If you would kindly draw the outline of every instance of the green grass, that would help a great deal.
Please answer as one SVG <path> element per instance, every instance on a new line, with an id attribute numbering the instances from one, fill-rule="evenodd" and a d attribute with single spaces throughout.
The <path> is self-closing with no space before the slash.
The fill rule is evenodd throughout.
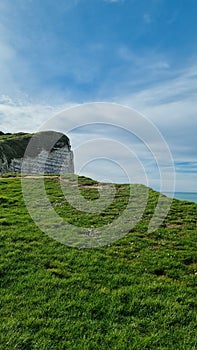
<path id="1" fill-rule="evenodd" d="M 158 196 L 157 192 L 150 190 L 148 203 L 142 219 L 128 234 L 113 244 L 93 249 L 79 249 L 65 246 L 50 238 L 38 229 L 28 213 L 23 201 L 20 178 L 0 178 L 0 244 L 1 248 L 0 269 L 1 291 L 0 306 L 1 312 L 0 335 L 0 349 L 5 350 L 53 350 L 74 349 L 78 350 L 111 349 L 124 350 L 128 349 L 141 350 L 145 349 L 186 350 L 196 349 L 196 284 L 197 268 L 196 261 L 197 205 L 189 202 L 173 200 L 170 212 L 160 228 L 149 234 L 147 228 L 155 207 Z M 75 224 L 92 225 L 96 227 L 114 219 L 126 208 L 128 194 L 128 185 L 117 185 L 113 205 L 100 215 L 96 214 L 83 214 L 69 205 L 65 200 L 61 191 L 58 177 L 45 178 L 46 191 L 55 210 L 67 220 Z M 81 177 L 79 180 L 81 192 L 86 199 L 93 201 L 99 197 L 95 181 Z M 136 196 L 142 187 L 132 186 L 132 190 Z M 68 180 L 71 184 L 75 176 L 68 176 Z M 40 179 L 34 179 L 35 186 L 39 184 Z"/>

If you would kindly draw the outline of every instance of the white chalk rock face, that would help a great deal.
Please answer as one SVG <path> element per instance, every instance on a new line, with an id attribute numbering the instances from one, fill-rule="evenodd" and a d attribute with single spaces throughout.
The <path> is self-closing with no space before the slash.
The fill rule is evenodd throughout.
<path id="1" fill-rule="evenodd" d="M 17 133 L 19 134 L 6 134 L 0 133 L 0 174 L 10 173 L 37 174 L 61 174 L 74 173 L 74 164 L 73 153 L 71 149 L 69 138 L 64 134 L 52 131 L 46 131 L 33 134 Z"/>

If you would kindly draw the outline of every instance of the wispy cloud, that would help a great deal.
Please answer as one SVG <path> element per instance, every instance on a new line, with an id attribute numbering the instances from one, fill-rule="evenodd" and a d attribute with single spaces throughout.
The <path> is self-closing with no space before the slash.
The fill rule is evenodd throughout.
<path id="1" fill-rule="evenodd" d="M 193 168 L 193 180 L 188 183 L 188 186 L 195 183 L 196 179 L 196 173 L 194 163 L 196 161 L 197 147 L 196 139 L 197 121 L 197 107 L 196 103 L 197 97 L 197 69 L 196 65 L 193 65 L 178 73 L 176 77 L 168 79 L 162 83 L 158 83 L 137 93 L 119 97 L 121 102 L 134 108 L 144 114 L 158 126 L 165 138 L 172 152 L 177 169 L 179 169 L 179 174 L 186 172 L 186 169 L 190 169 L 191 174 Z M 180 169 L 180 161 L 182 165 Z"/>
<path id="2" fill-rule="evenodd" d="M 65 109 L 71 106 L 72 104 L 71 102 L 56 106 L 53 105 L 30 103 L 26 97 L 22 100 L 14 100 L 10 97 L 6 95 L 0 95 L 0 130 L 4 132 L 17 132 L 21 131 L 28 132 L 34 132 L 41 127 L 41 125 L 51 118 L 56 114 Z"/>
<path id="3" fill-rule="evenodd" d="M 138 54 L 135 51 L 124 45 L 123 45 L 118 48 L 117 49 L 117 54 L 122 60 L 126 62 L 135 65 L 133 66 L 138 67 L 141 69 L 148 71 L 152 69 L 161 70 L 170 68 L 170 64 L 167 61 L 163 55 L 159 54 L 153 50 L 152 52 L 146 52 L 146 55 Z"/>

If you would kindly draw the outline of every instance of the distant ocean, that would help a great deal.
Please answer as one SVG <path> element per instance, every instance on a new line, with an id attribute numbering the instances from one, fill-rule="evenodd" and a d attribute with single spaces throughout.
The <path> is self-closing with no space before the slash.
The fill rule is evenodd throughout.
<path id="1" fill-rule="evenodd" d="M 175 192 L 173 197 L 180 200 L 184 200 L 193 202 L 197 203 L 197 192 Z M 167 195 L 165 196 L 172 197 L 172 194 L 168 192 L 167 192 L 163 194 Z"/>

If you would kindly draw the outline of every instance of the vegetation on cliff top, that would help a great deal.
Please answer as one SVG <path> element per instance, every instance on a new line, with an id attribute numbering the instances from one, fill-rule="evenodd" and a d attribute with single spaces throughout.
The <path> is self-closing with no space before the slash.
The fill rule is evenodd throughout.
<path id="1" fill-rule="evenodd" d="M 170 350 L 196 350 L 196 334 L 195 330 L 196 320 L 196 277 L 197 271 L 196 260 L 197 204 L 184 201 L 173 200 L 171 208 L 162 226 L 154 232 L 148 234 L 147 227 L 154 210 L 158 196 L 157 192 L 150 190 L 148 203 L 142 219 L 128 234 L 118 241 L 110 245 L 94 249 L 78 249 L 65 246 L 50 238 L 37 228 L 29 215 L 24 203 L 20 178 L 1 178 L 0 183 L 0 232 L 1 256 L 0 260 L 1 296 L 0 348 L 7 350 L 19 349 L 28 350 L 98 349 L 135 350 L 151 349 Z M 118 194 L 109 212 L 105 212 L 103 218 L 93 214 L 81 214 L 68 204 L 64 198 L 58 176 L 45 179 L 46 192 L 53 206 L 64 219 L 76 224 L 79 221 L 97 225 L 99 220 L 114 219 L 127 203 L 127 185 L 117 185 Z M 84 197 L 92 201 L 99 197 L 95 181 L 81 177 L 79 180 L 80 190 Z M 40 179 L 31 179 L 33 186 L 37 187 Z M 73 176 L 69 175 L 68 180 L 72 187 Z"/>

